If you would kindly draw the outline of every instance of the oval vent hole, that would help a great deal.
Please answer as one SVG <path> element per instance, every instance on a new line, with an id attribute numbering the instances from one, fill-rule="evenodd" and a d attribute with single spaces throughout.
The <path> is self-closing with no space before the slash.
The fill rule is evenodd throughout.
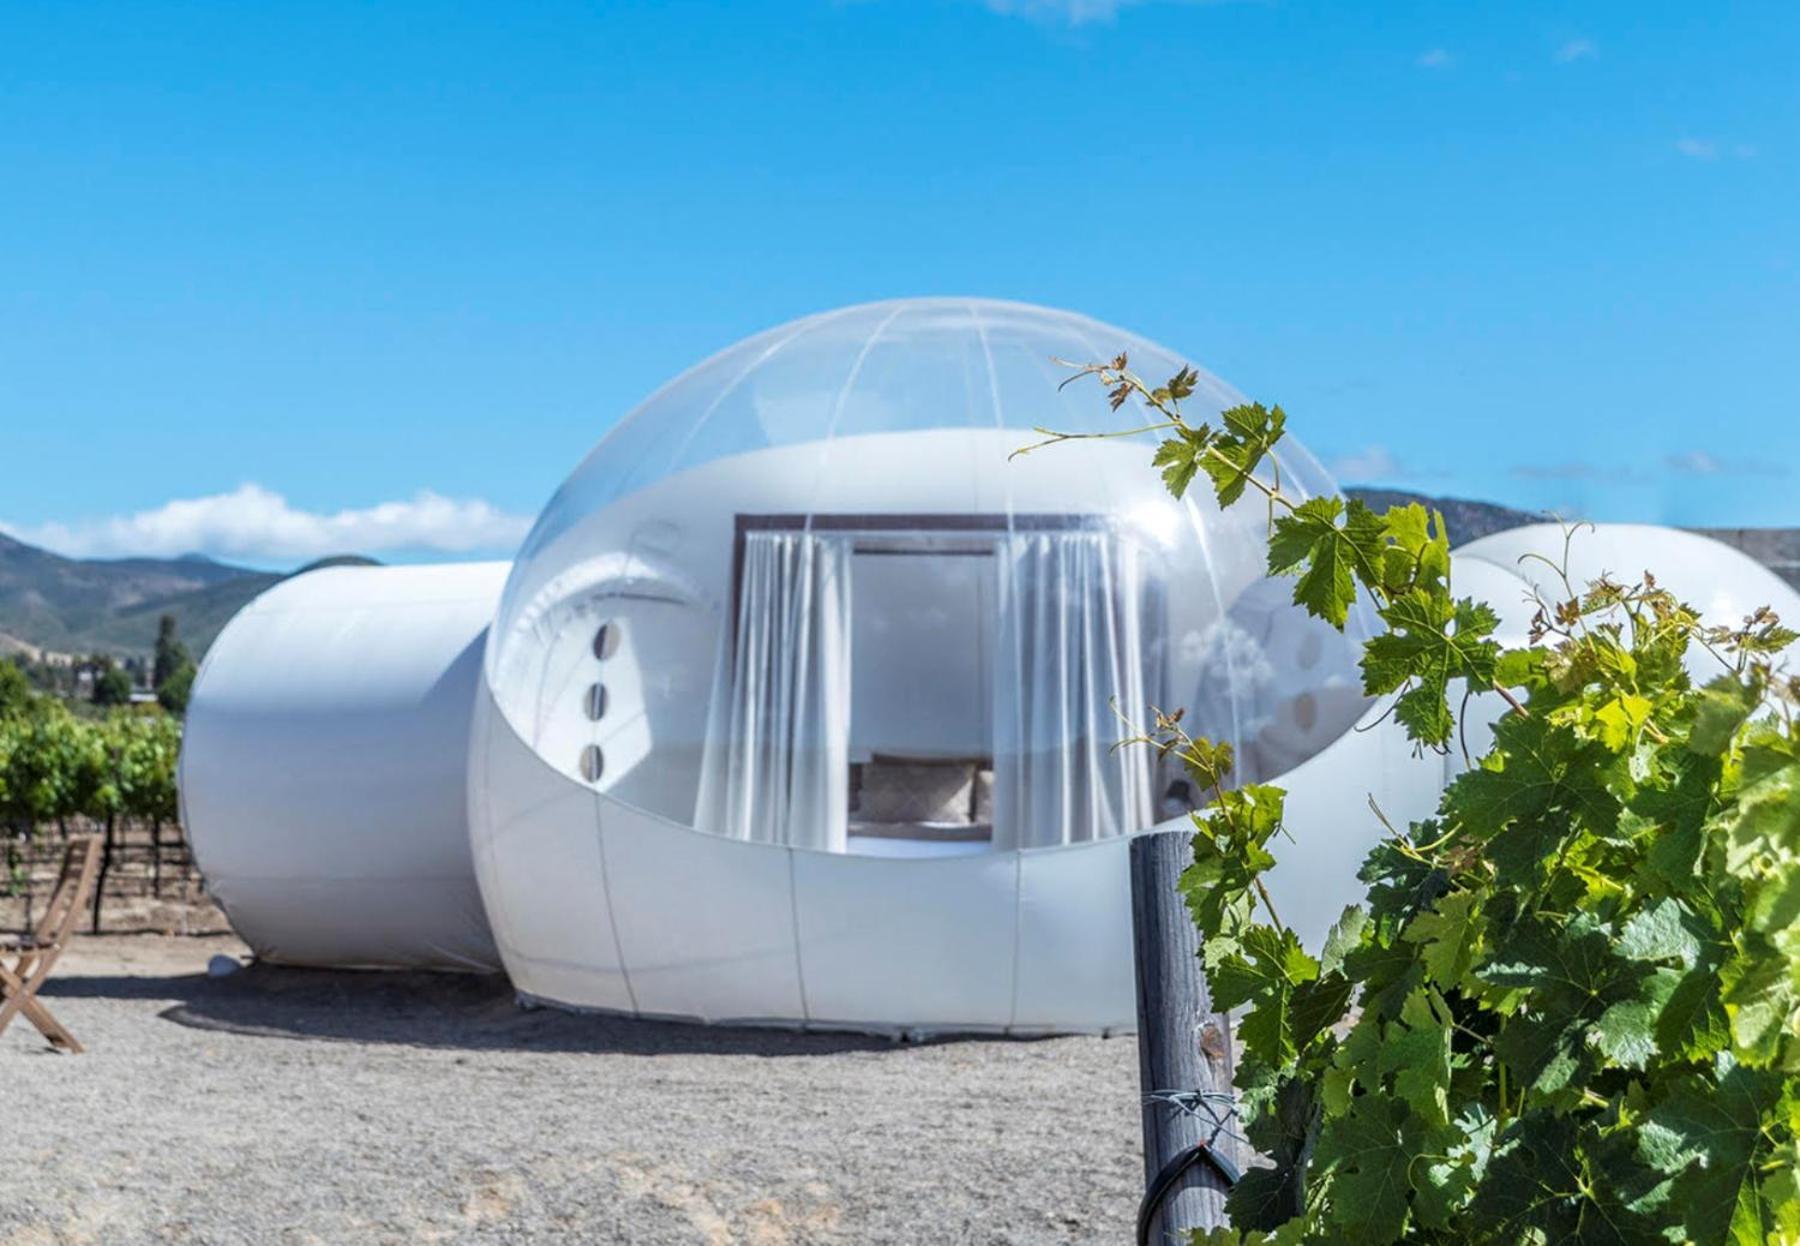
<path id="1" fill-rule="evenodd" d="M 600 625 L 595 634 L 593 642 L 593 651 L 596 658 L 604 660 L 611 657 L 617 652 L 620 641 L 620 630 L 616 623 L 610 621 Z"/>
<path id="2" fill-rule="evenodd" d="M 590 783 L 598 782 L 604 772 L 604 760 L 602 751 L 598 745 L 588 745 L 582 751 L 580 761 L 580 770 L 583 778 Z"/>

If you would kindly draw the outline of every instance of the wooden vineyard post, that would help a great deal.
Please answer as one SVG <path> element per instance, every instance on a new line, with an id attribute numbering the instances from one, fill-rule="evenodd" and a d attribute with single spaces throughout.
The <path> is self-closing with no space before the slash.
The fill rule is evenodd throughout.
<path id="1" fill-rule="evenodd" d="M 1181 830 L 1134 836 L 1129 852 L 1136 974 L 1138 1034 L 1146 1188 L 1153 1184 L 1168 1164 L 1200 1144 L 1211 1144 L 1232 1163 L 1237 1160 L 1235 1143 L 1215 1121 L 1226 1121 L 1233 1074 L 1229 1019 L 1212 1010 L 1198 957 L 1199 936 L 1176 883 L 1190 858 L 1190 834 Z M 1190 1163 L 1156 1206 L 1143 1240 L 1158 1244 L 1187 1240 L 1187 1230 L 1226 1226 L 1224 1177 L 1208 1162 Z M 1154 1096 L 1170 1092 L 1195 1092 L 1217 1096 L 1209 1110 L 1188 1111 Z"/>

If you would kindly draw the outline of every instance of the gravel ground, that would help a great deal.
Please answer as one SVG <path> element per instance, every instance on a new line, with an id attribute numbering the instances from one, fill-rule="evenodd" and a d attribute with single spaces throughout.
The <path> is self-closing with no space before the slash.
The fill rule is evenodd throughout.
<path id="1" fill-rule="evenodd" d="M 0 1246 L 96 1243 L 612 1242 L 686 1244 L 1129 1242 L 1139 1173 L 1133 1040 L 949 1041 L 903 1047 L 861 1038 L 709 1029 L 517 1009 L 499 980 L 411 974 L 332 973 L 257 967 L 217 980 L 203 974 L 208 956 L 242 951 L 228 938 L 87 939 L 68 954 L 44 997 L 90 1050 L 81 1057 L 54 1055 L 23 1020 L 0 1037 Z"/>

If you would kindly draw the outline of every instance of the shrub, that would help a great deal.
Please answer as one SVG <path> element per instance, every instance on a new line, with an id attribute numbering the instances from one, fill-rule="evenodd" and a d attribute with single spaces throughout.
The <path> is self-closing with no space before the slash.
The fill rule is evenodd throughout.
<path id="1" fill-rule="evenodd" d="M 1711 626 L 1648 575 L 1636 585 L 1602 580 L 1540 604 L 1530 649 L 1502 650 L 1487 606 L 1454 595 L 1444 522 L 1416 504 L 1380 512 L 1332 497 L 1294 503 L 1258 471 L 1286 428 L 1283 410 L 1250 404 L 1223 413 L 1218 429 L 1182 417 L 1191 371 L 1149 388 L 1121 357 L 1079 370 L 1108 386 L 1115 410 L 1135 396 L 1155 412 L 1164 482 L 1178 498 L 1204 473 L 1222 506 L 1254 489 L 1269 502 L 1269 571 L 1295 577 L 1294 601 L 1339 627 L 1359 594 L 1371 599 L 1387 629 L 1368 642 L 1361 666 L 1367 693 L 1393 696 L 1391 711 L 1421 748 L 1451 748 L 1459 689 L 1504 699 L 1492 749 L 1448 787 L 1436 816 L 1389 837 L 1365 862 L 1366 901 L 1345 911 L 1322 949 L 1305 949 L 1272 911 L 1261 877 L 1274 865 L 1284 794 L 1272 785 L 1229 786 L 1230 748 L 1185 734 L 1178 714 L 1160 715 L 1145 740 L 1182 764 L 1213 803 L 1195 816 L 1194 860 L 1182 879 L 1216 1005 L 1241 1011 L 1238 1084 L 1250 1142 L 1272 1163 L 1249 1172 L 1228 1199 L 1233 1227 L 1197 1238 L 1208 1243 L 1800 1243 L 1800 1075 L 1800 745 L 1792 717 L 1800 686 L 1772 663 L 1795 636 L 1765 609 L 1733 628 Z M 1697 686 L 1685 669 L 1690 650 L 1705 652 L 1717 675 Z"/>

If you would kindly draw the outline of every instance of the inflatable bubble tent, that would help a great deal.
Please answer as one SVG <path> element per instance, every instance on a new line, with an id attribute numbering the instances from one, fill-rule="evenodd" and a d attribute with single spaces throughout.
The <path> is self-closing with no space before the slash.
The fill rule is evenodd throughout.
<path id="1" fill-rule="evenodd" d="M 1360 616 L 1343 635 L 1306 618 L 1262 571 L 1267 514 L 1254 496 L 1221 514 L 1202 481 L 1181 503 L 1169 499 L 1149 462 L 1155 431 L 1073 441 L 1014 458 L 1043 428 L 1106 435 L 1149 421 L 1131 405 L 1114 413 L 1091 380 L 1059 390 L 1073 362 L 1129 352 L 1134 370 L 1156 382 L 1183 361 L 1127 333 L 1065 312 L 981 300 L 918 300 L 844 309 L 751 337 L 675 379 L 618 424 L 555 496 L 513 564 L 333 568 L 288 578 L 241 611 L 212 646 L 193 689 L 182 761 L 183 819 L 210 887 L 258 956 L 291 963 L 505 969 L 526 998 L 638 1015 L 900 1032 L 979 1030 L 1031 1033 L 1128 1029 L 1134 1016 L 1126 849 L 1132 832 L 1183 823 L 1194 794 L 1142 749 L 1115 749 L 1154 706 L 1187 707 L 1187 726 L 1237 747 L 1240 778 L 1285 786 L 1290 844 L 1269 881 L 1280 911 L 1310 944 L 1361 894 L 1354 873 L 1380 832 L 1369 798 L 1396 824 L 1430 815 L 1461 754 L 1417 756 L 1401 731 L 1359 692 Z M 1727 546 L 1669 529 L 1606 524 L 1571 545 L 1574 577 L 1649 569 L 1720 623 L 1764 602 L 1800 618 L 1800 595 Z M 1456 553 L 1455 589 L 1496 607 L 1503 643 L 1521 645 L 1563 532 L 1540 526 L 1496 535 Z M 1291 438 L 1276 463 L 1289 493 L 1316 496 L 1334 486 Z M 1240 399 L 1204 374 L 1186 410 L 1201 420 Z M 1467 732 L 1477 753 L 1498 703 L 1470 705 Z"/>
<path id="2" fill-rule="evenodd" d="M 1148 462 L 1159 438 L 1135 403 L 1115 413 L 1092 380 L 1064 388 L 1069 362 L 1129 355 L 1133 369 L 1160 381 L 1184 361 L 1130 334 L 1069 313 L 991 301 L 934 299 L 872 304 L 815 316 L 749 338 L 677 377 L 624 419 L 557 492 L 519 553 L 490 633 L 469 764 L 476 867 L 504 964 L 524 994 L 562 1003 L 663 1016 L 885 1028 L 1093 1029 L 1129 1025 L 1132 1014 L 1123 837 L 1187 810 L 1201 798 L 1143 748 L 1116 748 L 1160 707 L 1189 706 L 1192 729 L 1234 743 L 1248 779 L 1280 776 L 1342 738 L 1367 709 L 1356 672 L 1363 620 L 1343 634 L 1307 618 L 1264 573 L 1267 509 L 1255 495 L 1221 513 L 1205 487 L 1171 500 Z M 1289 439 L 1274 465 L 1290 495 L 1334 490 L 1316 461 Z M 1243 400 L 1205 373 L 1185 407 L 1201 420 Z M 1045 429 L 1098 436 L 1016 455 Z"/>

